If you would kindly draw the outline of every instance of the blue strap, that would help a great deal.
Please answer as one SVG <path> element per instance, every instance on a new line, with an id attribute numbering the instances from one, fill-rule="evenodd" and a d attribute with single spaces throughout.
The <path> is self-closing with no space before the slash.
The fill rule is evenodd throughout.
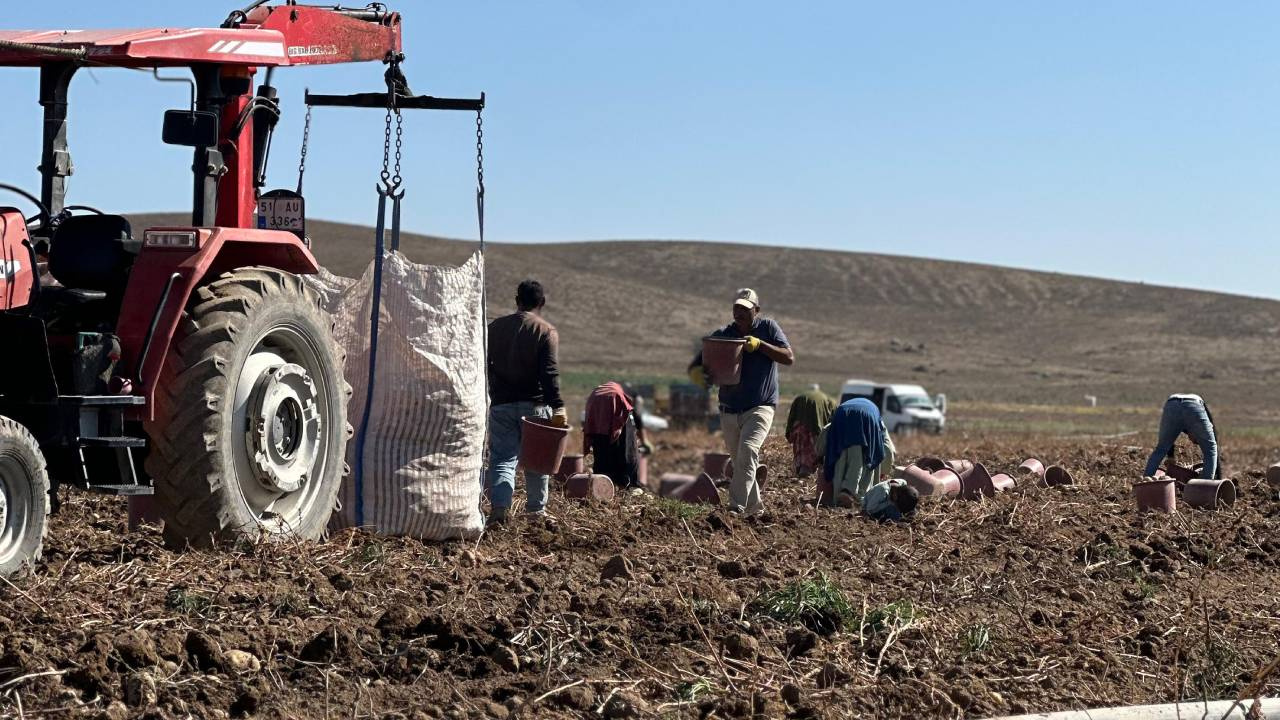
<path id="1" fill-rule="evenodd" d="M 355 498 L 354 503 L 355 525 L 359 527 L 364 525 L 364 500 L 363 495 L 365 448 L 370 422 L 375 389 L 381 291 L 384 257 L 385 211 L 387 198 L 391 194 L 389 189 L 379 184 L 377 191 L 379 196 L 377 226 L 375 232 L 375 247 L 373 291 L 370 325 L 369 363 L 368 368 L 366 396 L 360 426 L 356 436 L 355 467 L 353 473 Z"/>

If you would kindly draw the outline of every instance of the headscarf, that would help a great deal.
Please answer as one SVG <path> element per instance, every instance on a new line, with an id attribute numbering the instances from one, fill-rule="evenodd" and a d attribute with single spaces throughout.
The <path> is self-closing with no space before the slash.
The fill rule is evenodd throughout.
<path id="1" fill-rule="evenodd" d="M 884 459 L 884 440 L 879 409 L 870 401 L 863 398 L 854 398 L 840 405 L 832 415 L 830 426 L 827 430 L 824 462 L 825 478 L 835 478 L 835 465 L 845 450 L 855 445 L 863 447 L 863 463 L 868 468 L 877 468 Z"/>
<path id="2" fill-rule="evenodd" d="M 608 436 L 611 441 L 617 441 L 634 406 L 619 383 L 607 382 L 596 388 L 587 399 L 585 420 L 583 426 L 584 435 L 599 435 Z"/>
<path id="3" fill-rule="evenodd" d="M 803 425 L 808 428 L 812 437 L 816 438 L 824 427 L 829 423 L 832 414 L 837 406 L 835 399 L 818 389 L 814 389 L 800 395 L 793 400 L 788 414 L 785 434 L 788 440 L 792 439 L 796 425 Z"/>

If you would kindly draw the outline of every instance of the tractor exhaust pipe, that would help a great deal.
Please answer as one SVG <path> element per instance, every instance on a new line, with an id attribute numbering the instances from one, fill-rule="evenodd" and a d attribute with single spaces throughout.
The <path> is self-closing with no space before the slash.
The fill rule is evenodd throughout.
<path id="1" fill-rule="evenodd" d="M 271 83 L 275 67 L 271 66 L 266 69 L 264 83 L 258 88 L 257 95 L 253 101 L 254 107 L 252 118 L 253 126 L 253 147 L 254 181 L 255 188 L 262 188 L 265 184 L 267 167 L 272 137 L 280 116 L 277 90 Z"/>

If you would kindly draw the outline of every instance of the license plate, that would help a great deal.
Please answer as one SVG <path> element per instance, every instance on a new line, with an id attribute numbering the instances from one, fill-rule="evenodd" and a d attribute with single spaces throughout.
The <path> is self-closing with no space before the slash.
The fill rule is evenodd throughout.
<path id="1" fill-rule="evenodd" d="M 303 198 L 295 194 L 291 196 L 264 196 L 259 199 L 257 211 L 259 229 L 279 230 L 300 233 L 305 233 L 305 202 Z"/>

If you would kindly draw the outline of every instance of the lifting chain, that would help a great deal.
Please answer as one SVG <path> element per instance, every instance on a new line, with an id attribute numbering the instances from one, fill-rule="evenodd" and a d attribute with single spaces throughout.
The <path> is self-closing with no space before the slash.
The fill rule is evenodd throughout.
<path id="1" fill-rule="evenodd" d="M 312 106 L 308 104 L 305 115 L 304 128 L 298 171 L 297 194 L 301 196 L 303 188 L 303 179 L 305 171 L 309 140 L 309 136 L 312 112 Z"/>
<path id="2" fill-rule="evenodd" d="M 482 109 L 477 111 L 475 123 L 476 127 L 476 176 L 477 182 L 476 193 L 477 215 L 480 245 L 482 252 L 484 247 L 484 203 L 485 197 L 483 143 L 483 122 Z"/>
<path id="3" fill-rule="evenodd" d="M 401 172 L 403 123 L 403 118 L 399 109 L 387 108 L 384 136 L 384 151 L 381 175 L 381 179 L 390 191 L 394 191 L 401 185 L 402 179 Z M 395 138 L 394 165 L 392 165 L 392 122 L 394 114 Z"/>

